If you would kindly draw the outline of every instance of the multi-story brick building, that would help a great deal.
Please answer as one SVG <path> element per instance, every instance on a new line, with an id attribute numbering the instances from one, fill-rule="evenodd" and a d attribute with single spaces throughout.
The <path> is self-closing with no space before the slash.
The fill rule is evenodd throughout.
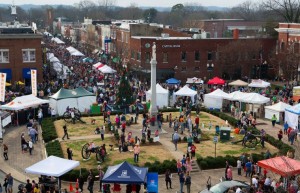
<path id="1" fill-rule="evenodd" d="M 30 27 L 13 27 L 8 27 L 0 28 L 0 72 L 7 73 L 7 81 L 13 83 L 16 81 L 25 81 L 26 85 L 30 85 L 30 81 L 31 77 L 30 73 L 30 69 L 37 69 L 37 78 L 38 82 L 41 82 L 43 77 L 42 68 L 42 49 L 41 45 L 42 35 L 34 34 Z"/>

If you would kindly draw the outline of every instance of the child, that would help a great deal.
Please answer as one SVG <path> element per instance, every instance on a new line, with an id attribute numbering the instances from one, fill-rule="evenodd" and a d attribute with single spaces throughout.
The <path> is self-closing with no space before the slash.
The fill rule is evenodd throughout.
<path id="1" fill-rule="evenodd" d="M 282 130 L 279 130 L 278 135 L 278 140 L 281 141 L 283 136 L 283 134 Z"/>

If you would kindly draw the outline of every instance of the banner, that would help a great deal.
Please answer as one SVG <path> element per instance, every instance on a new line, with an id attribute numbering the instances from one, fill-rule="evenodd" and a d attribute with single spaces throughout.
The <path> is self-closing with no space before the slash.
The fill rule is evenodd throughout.
<path id="1" fill-rule="evenodd" d="M 150 193 L 158 193 L 158 173 L 151 173 L 151 172 L 147 174 L 147 192 Z"/>
<path id="2" fill-rule="evenodd" d="M 6 73 L 0 73 L 0 101 L 5 102 L 5 93 L 6 79 Z"/>
<path id="3" fill-rule="evenodd" d="M 37 70 L 35 70 L 31 69 L 31 80 L 32 94 L 33 96 L 37 96 Z"/>

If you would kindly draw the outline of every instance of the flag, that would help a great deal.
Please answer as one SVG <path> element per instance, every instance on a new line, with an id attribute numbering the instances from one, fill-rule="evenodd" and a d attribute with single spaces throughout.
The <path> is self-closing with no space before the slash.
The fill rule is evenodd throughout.
<path id="1" fill-rule="evenodd" d="M 5 86 L 6 82 L 6 73 L 0 73 L 0 101 L 5 102 L 5 88 L 6 84 Z"/>
<path id="2" fill-rule="evenodd" d="M 37 96 L 37 70 L 35 70 L 31 69 L 31 83 L 32 91 L 32 95 Z"/>

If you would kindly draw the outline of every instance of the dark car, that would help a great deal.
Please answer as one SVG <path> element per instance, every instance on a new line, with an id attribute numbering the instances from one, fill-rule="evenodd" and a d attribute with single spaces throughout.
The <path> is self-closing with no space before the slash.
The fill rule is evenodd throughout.
<path id="1" fill-rule="evenodd" d="M 249 189 L 250 187 L 251 186 L 246 183 L 241 181 L 232 180 L 230 181 L 223 181 L 211 187 L 209 190 L 207 189 L 201 191 L 198 193 L 223 193 L 227 192 L 229 188 L 236 187 L 244 188 Z"/>

